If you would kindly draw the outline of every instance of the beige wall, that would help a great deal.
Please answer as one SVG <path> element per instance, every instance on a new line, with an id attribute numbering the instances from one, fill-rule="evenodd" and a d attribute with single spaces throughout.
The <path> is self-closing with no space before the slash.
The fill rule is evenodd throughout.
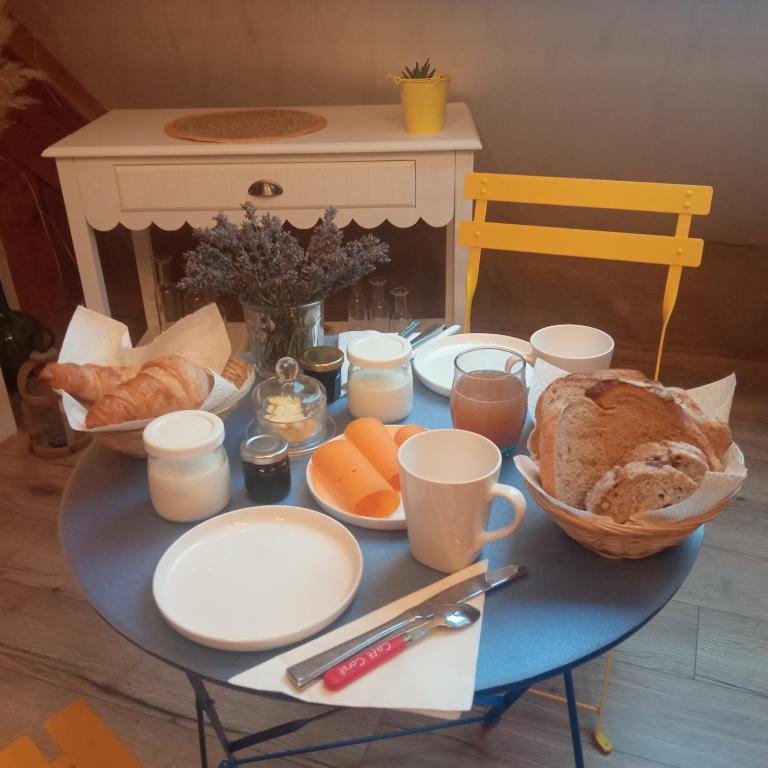
<path id="1" fill-rule="evenodd" d="M 396 102 L 397 94 L 384 75 L 427 55 L 443 70 L 455 75 L 450 98 L 470 103 L 484 145 L 475 162 L 479 170 L 710 184 L 715 188 L 713 213 L 695 222 L 693 233 L 707 239 L 703 267 L 684 279 L 680 305 L 667 342 L 671 348 L 768 357 L 768 342 L 761 341 L 768 318 L 768 154 L 768 1 L 759 0 L 329 0 L 11 0 L 12 10 L 108 108 L 308 105 Z M 650 280 L 627 271 L 618 293 L 594 266 L 518 262 L 512 266 L 488 259 L 481 281 L 480 324 L 520 333 L 551 322 L 579 320 L 553 311 L 578 294 L 581 304 L 606 307 L 606 317 L 593 319 L 591 309 L 580 313 L 638 347 L 652 346 L 657 333 L 662 274 Z M 624 285 L 638 291 L 635 307 L 623 301 Z M 483 316 L 484 308 L 501 306 L 509 295 L 503 316 Z M 701 317 L 706 325 L 691 329 L 692 317 Z"/>
<path id="2" fill-rule="evenodd" d="M 715 187 L 714 212 L 695 232 L 712 241 L 768 245 L 768 160 L 765 147 L 768 128 L 768 2 L 757 0 L 362 0 L 13 0 L 12 10 L 108 108 L 131 107 L 377 103 L 397 101 L 396 92 L 383 75 L 425 55 L 455 76 L 451 99 L 469 102 L 485 146 L 476 167 L 526 173 L 707 183 Z"/>

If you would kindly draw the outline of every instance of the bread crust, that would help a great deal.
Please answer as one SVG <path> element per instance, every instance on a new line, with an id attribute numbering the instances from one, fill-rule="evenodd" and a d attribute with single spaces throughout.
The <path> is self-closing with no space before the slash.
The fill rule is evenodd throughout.
<path id="1" fill-rule="evenodd" d="M 652 464 L 657 466 L 668 465 L 684 473 L 692 480 L 697 483 L 701 483 L 708 469 L 706 457 L 702 451 L 692 444 L 670 440 L 665 440 L 640 444 L 622 458 L 620 464 L 625 465 L 631 462 L 642 462 Z"/>
<path id="2" fill-rule="evenodd" d="M 230 357 L 227 362 L 222 372 L 222 377 L 231 382 L 238 389 L 244 384 L 250 373 L 250 366 L 246 361 L 241 358 L 235 357 Z"/>
<path id="3" fill-rule="evenodd" d="M 54 389 L 61 389 L 79 400 L 94 402 L 103 396 L 112 392 L 124 382 L 134 377 L 139 372 L 140 366 L 102 366 L 93 364 L 49 363 L 42 370 L 39 375 L 39 379 L 46 382 Z"/>
<path id="4" fill-rule="evenodd" d="M 586 498 L 585 509 L 595 514 L 609 516 L 617 523 L 626 523 L 632 514 L 660 509 L 685 500 L 697 490 L 698 484 L 684 473 L 669 465 L 660 465 L 644 462 L 630 462 L 625 465 L 611 468 L 595 484 Z"/>
<path id="5" fill-rule="evenodd" d="M 207 371 L 177 355 L 168 355 L 151 360 L 144 364 L 136 376 L 117 387 L 113 393 L 103 396 L 90 409 L 86 418 L 86 427 L 90 428 L 152 418 L 177 410 L 198 409 L 211 391 L 212 381 Z"/>

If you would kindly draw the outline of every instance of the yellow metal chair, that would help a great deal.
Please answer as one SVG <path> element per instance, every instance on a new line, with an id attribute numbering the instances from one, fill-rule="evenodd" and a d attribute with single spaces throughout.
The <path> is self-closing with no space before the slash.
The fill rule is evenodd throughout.
<path id="1" fill-rule="evenodd" d="M 50 763 L 29 737 L 22 736 L 4 748 L 0 748 L 0 768 L 142 768 L 139 763 L 99 717 L 84 701 L 75 701 L 44 722 L 44 727 L 63 752 Z"/>
<path id="2" fill-rule="evenodd" d="M 668 267 L 661 314 L 661 327 L 655 366 L 654 378 L 658 379 L 666 330 L 676 302 L 683 267 L 697 267 L 701 263 L 703 240 L 688 237 L 693 215 L 707 215 L 710 210 L 713 191 L 710 186 L 564 178 L 481 173 L 470 173 L 465 178 L 464 196 L 474 201 L 473 220 L 459 222 L 459 242 L 470 249 L 466 285 L 465 332 L 469 332 L 473 299 L 478 281 L 481 253 L 485 249 L 663 265 Z M 675 232 L 671 236 L 490 222 L 486 221 L 488 201 L 672 214 L 677 216 Z M 612 658 L 610 651 L 607 655 L 598 705 L 578 702 L 576 706 L 596 713 L 594 737 L 599 748 L 606 753 L 613 749 L 601 728 Z M 532 694 L 565 703 L 565 697 L 531 688 Z"/>
<path id="3" fill-rule="evenodd" d="M 663 265 L 668 267 L 661 316 L 662 321 L 654 377 L 658 379 L 661 358 L 667 327 L 675 305 L 683 267 L 696 267 L 700 265 L 703 248 L 703 240 L 688 237 L 692 216 L 709 214 L 713 190 L 708 186 L 476 173 L 465 176 L 464 196 L 474 201 L 473 220 L 460 222 L 459 243 L 470 248 L 466 287 L 465 332 L 469 332 L 472 304 L 477 284 L 482 249 L 487 249 Z M 674 214 L 678 217 L 674 235 L 660 235 L 488 222 L 486 218 L 488 201 Z"/>

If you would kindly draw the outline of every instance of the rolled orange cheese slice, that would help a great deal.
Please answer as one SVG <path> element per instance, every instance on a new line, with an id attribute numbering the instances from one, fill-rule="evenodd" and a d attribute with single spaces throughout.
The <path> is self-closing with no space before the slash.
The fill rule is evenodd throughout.
<path id="1" fill-rule="evenodd" d="M 406 425 L 397 430 L 394 436 L 394 440 L 397 446 L 401 446 L 407 439 L 417 434 L 427 431 L 426 428 L 419 425 Z"/>
<path id="2" fill-rule="evenodd" d="M 399 467 L 397 454 L 398 447 L 387 429 L 379 419 L 373 418 L 358 418 L 349 423 L 344 432 L 346 439 L 355 445 L 365 457 L 395 490 L 400 491 Z"/>
<path id="3" fill-rule="evenodd" d="M 344 510 L 360 516 L 379 518 L 388 517 L 396 511 L 400 503 L 400 496 L 372 465 L 354 444 L 343 438 L 328 442 L 316 450 L 312 458 L 312 463 L 337 506 Z"/>

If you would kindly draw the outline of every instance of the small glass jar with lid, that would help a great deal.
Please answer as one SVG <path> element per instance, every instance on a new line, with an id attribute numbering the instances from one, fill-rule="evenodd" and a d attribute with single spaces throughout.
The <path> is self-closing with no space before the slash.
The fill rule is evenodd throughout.
<path id="1" fill-rule="evenodd" d="M 252 433 L 249 428 L 240 447 L 246 493 L 251 500 L 259 504 L 267 504 L 279 501 L 286 497 L 290 491 L 291 483 L 289 448 L 287 441 L 282 437 L 274 434 Z"/>
<path id="2" fill-rule="evenodd" d="M 345 358 L 342 350 L 332 346 L 316 346 L 305 350 L 298 359 L 304 373 L 321 382 L 324 386 L 328 403 L 335 402 L 341 395 L 341 371 Z"/>
<path id="3" fill-rule="evenodd" d="M 282 436 L 288 443 L 290 455 L 295 455 L 308 452 L 333 435 L 335 428 L 334 422 L 326 414 L 327 402 L 324 387 L 316 379 L 299 374 L 299 364 L 293 357 L 283 357 L 276 362 L 276 376 L 264 380 L 255 388 L 252 397 L 256 431 Z"/>
<path id="4" fill-rule="evenodd" d="M 222 420 L 213 413 L 197 410 L 184 410 L 166 414 L 155 419 L 144 429 L 143 440 L 148 456 L 148 476 L 151 501 L 156 512 L 163 518 L 176 522 L 192 522 L 204 519 L 221 511 L 229 503 L 231 491 L 228 457 L 223 447 L 224 427 Z"/>
<path id="5" fill-rule="evenodd" d="M 347 385 L 350 412 L 355 417 L 375 417 L 386 423 L 398 421 L 406 417 L 411 412 L 413 401 L 413 380 L 410 362 L 412 351 L 410 342 L 398 335 L 373 332 L 352 341 L 348 346 L 347 355 L 350 364 Z"/>

